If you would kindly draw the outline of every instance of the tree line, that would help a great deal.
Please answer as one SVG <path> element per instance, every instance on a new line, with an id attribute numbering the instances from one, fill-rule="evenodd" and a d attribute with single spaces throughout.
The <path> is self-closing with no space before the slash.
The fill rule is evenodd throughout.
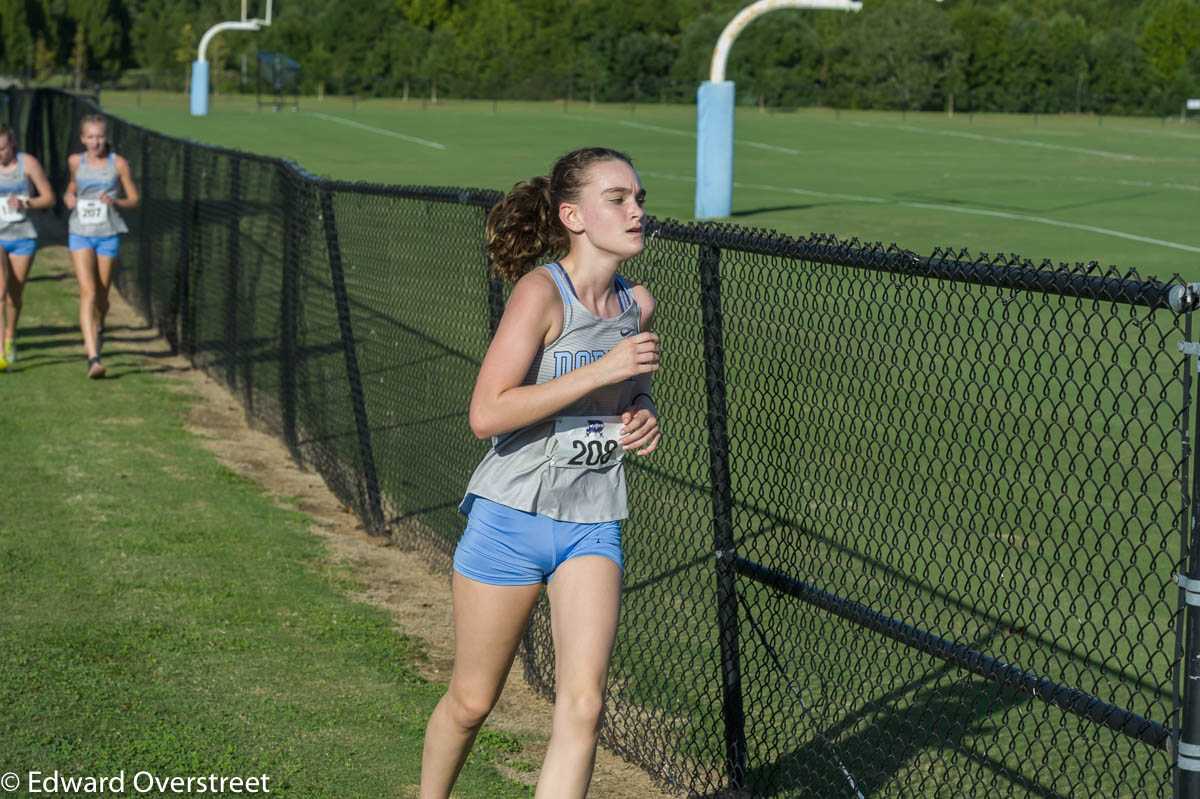
<path id="1" fill-rule="evenodd" d="M 1101 110 L 1110 113 L 1176 113 L 1185 97 L 1200 97 L 1200 0 L 866 0 L 862 12 L 779 10 L 747 26 L 731 52 L 725 77 L 738 83 L 738 101 L 781 107 L 818 103 L 840 107 L 935 110 L 954 102 L 960 109 L 1026 112 Z M 365 95 L 691 102 L 698 82 L 707 79 L 713 48 L 721 30 L 747 0 L 372 0 L 276 0 L 272 25 L 255 34 L 226 32 L 216 36 L 207 54 L 218 91 L 252 90 L 257 50 L 282 51 L 303 65 L 300 91 Z M 212 24 L 240 17 L 240 0 L 0 0 L 0 73 L 37 80 L 63 72 L 112 79 L 120 75 L 165 76 L 181 89 L 201 36 Z M 250 9 L 260 11 L 266 0 L 252 0 Z"/>

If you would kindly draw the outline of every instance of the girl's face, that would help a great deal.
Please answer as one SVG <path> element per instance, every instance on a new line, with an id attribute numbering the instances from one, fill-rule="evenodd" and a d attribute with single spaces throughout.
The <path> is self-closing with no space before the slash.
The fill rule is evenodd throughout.
<path id="1" fill-rule="evenodd" d="M 4 135 L 0 137 L 0 164 L 7 165 L 15 159 L 16 153 L 16 149 L 9 135 Z"/>
<path id="2" fill-rule="evenodd" d="M 639 254 L 643 248 L 643 229 L 645 191 L 635 170 L 623 160 L 611 160 L 594 164 L 587 169 L 588 180 L 580 192 L 579 202 L 564 205 L 568 230 L 584 235 L 594 247 L 626 260 Z"/>
<path id="3" fill-rule="evenodd" d="M 95 122 L 89 122 L 83 126 L 80 139 L 90 155 L 99 156 L 105 153 L 107 146 L 106 127 L 103 123 Z"/>

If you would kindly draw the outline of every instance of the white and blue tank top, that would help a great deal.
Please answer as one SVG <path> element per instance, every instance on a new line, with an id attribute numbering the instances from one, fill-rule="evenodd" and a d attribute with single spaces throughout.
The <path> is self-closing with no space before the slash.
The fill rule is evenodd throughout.
<path id="1" fill-rule="evenodd" d="M 89 165 L 86 153 L 82 153 L 74 176 L 77 190 L 77 205 L 71 212 L 68 222 L 69 233 L 92 237 L 100 237 L 129 232 L 115 205 L 107 205 L 105 210 L 97 210 L 95 204 L 105 192 L 115 199 L 119 190 L 119 180 L 115 164 L 115 154 L 111 153 L 101 167 Z M 96 217 L 90 220 L 94 212 Z"/>
<path id="2" fill-rule="evenodd" d="M 0 173 L 0 202 L 6 203 L 9 196 L 29 197 L 30 193 L 30 183 L 24 168 L 23 153 L 18 153 L 16 157 L 16 167 L 14 171 L 9 173 Z M 38 235 L 34 224 L 26 211 L 19 213 L 20 219 L 8 220 L 0 218 L 0 239 L 11 240 L 34 238 Z"/>
<path id="3" fill-rule="evenodd" d="M 635 380 L 629 379 L 594 390 L 553 417 L 493 437 L 491 447 L 470 479 L 460 510 L 467 514 L 476 495 L 522 511 L 533 512 L 564 522 L 595 523 L 622 519 L 628 516 L 626 483 L 621 454 L 602 449 L 616 427 L 609 423 L 610 433 L 601 433 L 603 418 L 619 416 L 629 405 L 635 393 Z M 563 301 L 563 327 L 556 340 L 538 350 L 521 385 L 542 384 L 601 358 L 624 338 L 640 333 L 641 311 L 627 282 L 618 275 L 614 282 L 622 312 L 613 318 L 598 317 L 580 304 L 567 273 L 559 263 L 543 265 L 553 277 Z M 581 420 L 582 426 L 573 440 L 562 427 L 573 420 Z M 570 446 L 582 447 L 577 453 Z"/>

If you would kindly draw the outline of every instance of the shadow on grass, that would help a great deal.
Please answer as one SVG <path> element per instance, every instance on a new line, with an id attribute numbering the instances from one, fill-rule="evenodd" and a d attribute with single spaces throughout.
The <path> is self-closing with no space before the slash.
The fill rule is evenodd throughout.
<path id="1" fill-rule="evenodd" d="M 69 272 L 39 273 L 36 272 L 27 279 L 26 283 L 45 282 L 60 282 L 75 279 L 75 275 Z M 36 260 L 34 268 L 36 271 Z"/>
<path id="2" fill-rule="evenodd" d="M 815 203 L 769 206 L 743 210 L 733 211 L 729 214 L 729 218 L 737 218 L 772 212 L 799 211 L 808 210 L 819 207 L 838 204 L 830 202 L 831 203 Z"/>

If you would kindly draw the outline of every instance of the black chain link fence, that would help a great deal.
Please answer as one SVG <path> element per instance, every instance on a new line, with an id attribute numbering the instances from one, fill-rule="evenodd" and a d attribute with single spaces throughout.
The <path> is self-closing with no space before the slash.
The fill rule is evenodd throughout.
<path id="1" fill-rule="evenodd" d="M 1194 368 L 1188 351 L 1196 287 L 1098 269 L 940 251 L 928 256 L 820 236 L 798 240 L 767 231 L 651 220 L 646 250 L 626 270 L 655 294 L 665 355 L 654 389 L 665 432 L 664 447 L 627 465 L 634 513 L 624 527 L 627 566 L 622 626 L 614 656 L 604 742 L 674 791 L 696 797 L 1163 797 L 1200 795 L 1200 703 L 1188 671 L 1200 650 L 1200 581 L 1193 553 Z M 471 436 L 465 416 L 471 387 L 505 297 L 484 256 L 483 220 L 497 192 L 342 183 L 313 177 L 291 163 L 174 139 L 113 119 L 110 139 L 130 162 L 144 198 L 124 242 L 119 290 L 182 353 L 239 397 L 250 417 L 282 437 L 300 463 L 318 471 L 372 532 L 419 550 L 444 573 L 464 523 L 455 507 L 486 445 Z M 61 190 L 79 118 L 96 107 L 59 92 L 2 93 L 3 113 Z M 525 677 L 546 696 L 554 689 L 547 605 L 541 603 L 525 639 Z"/>

